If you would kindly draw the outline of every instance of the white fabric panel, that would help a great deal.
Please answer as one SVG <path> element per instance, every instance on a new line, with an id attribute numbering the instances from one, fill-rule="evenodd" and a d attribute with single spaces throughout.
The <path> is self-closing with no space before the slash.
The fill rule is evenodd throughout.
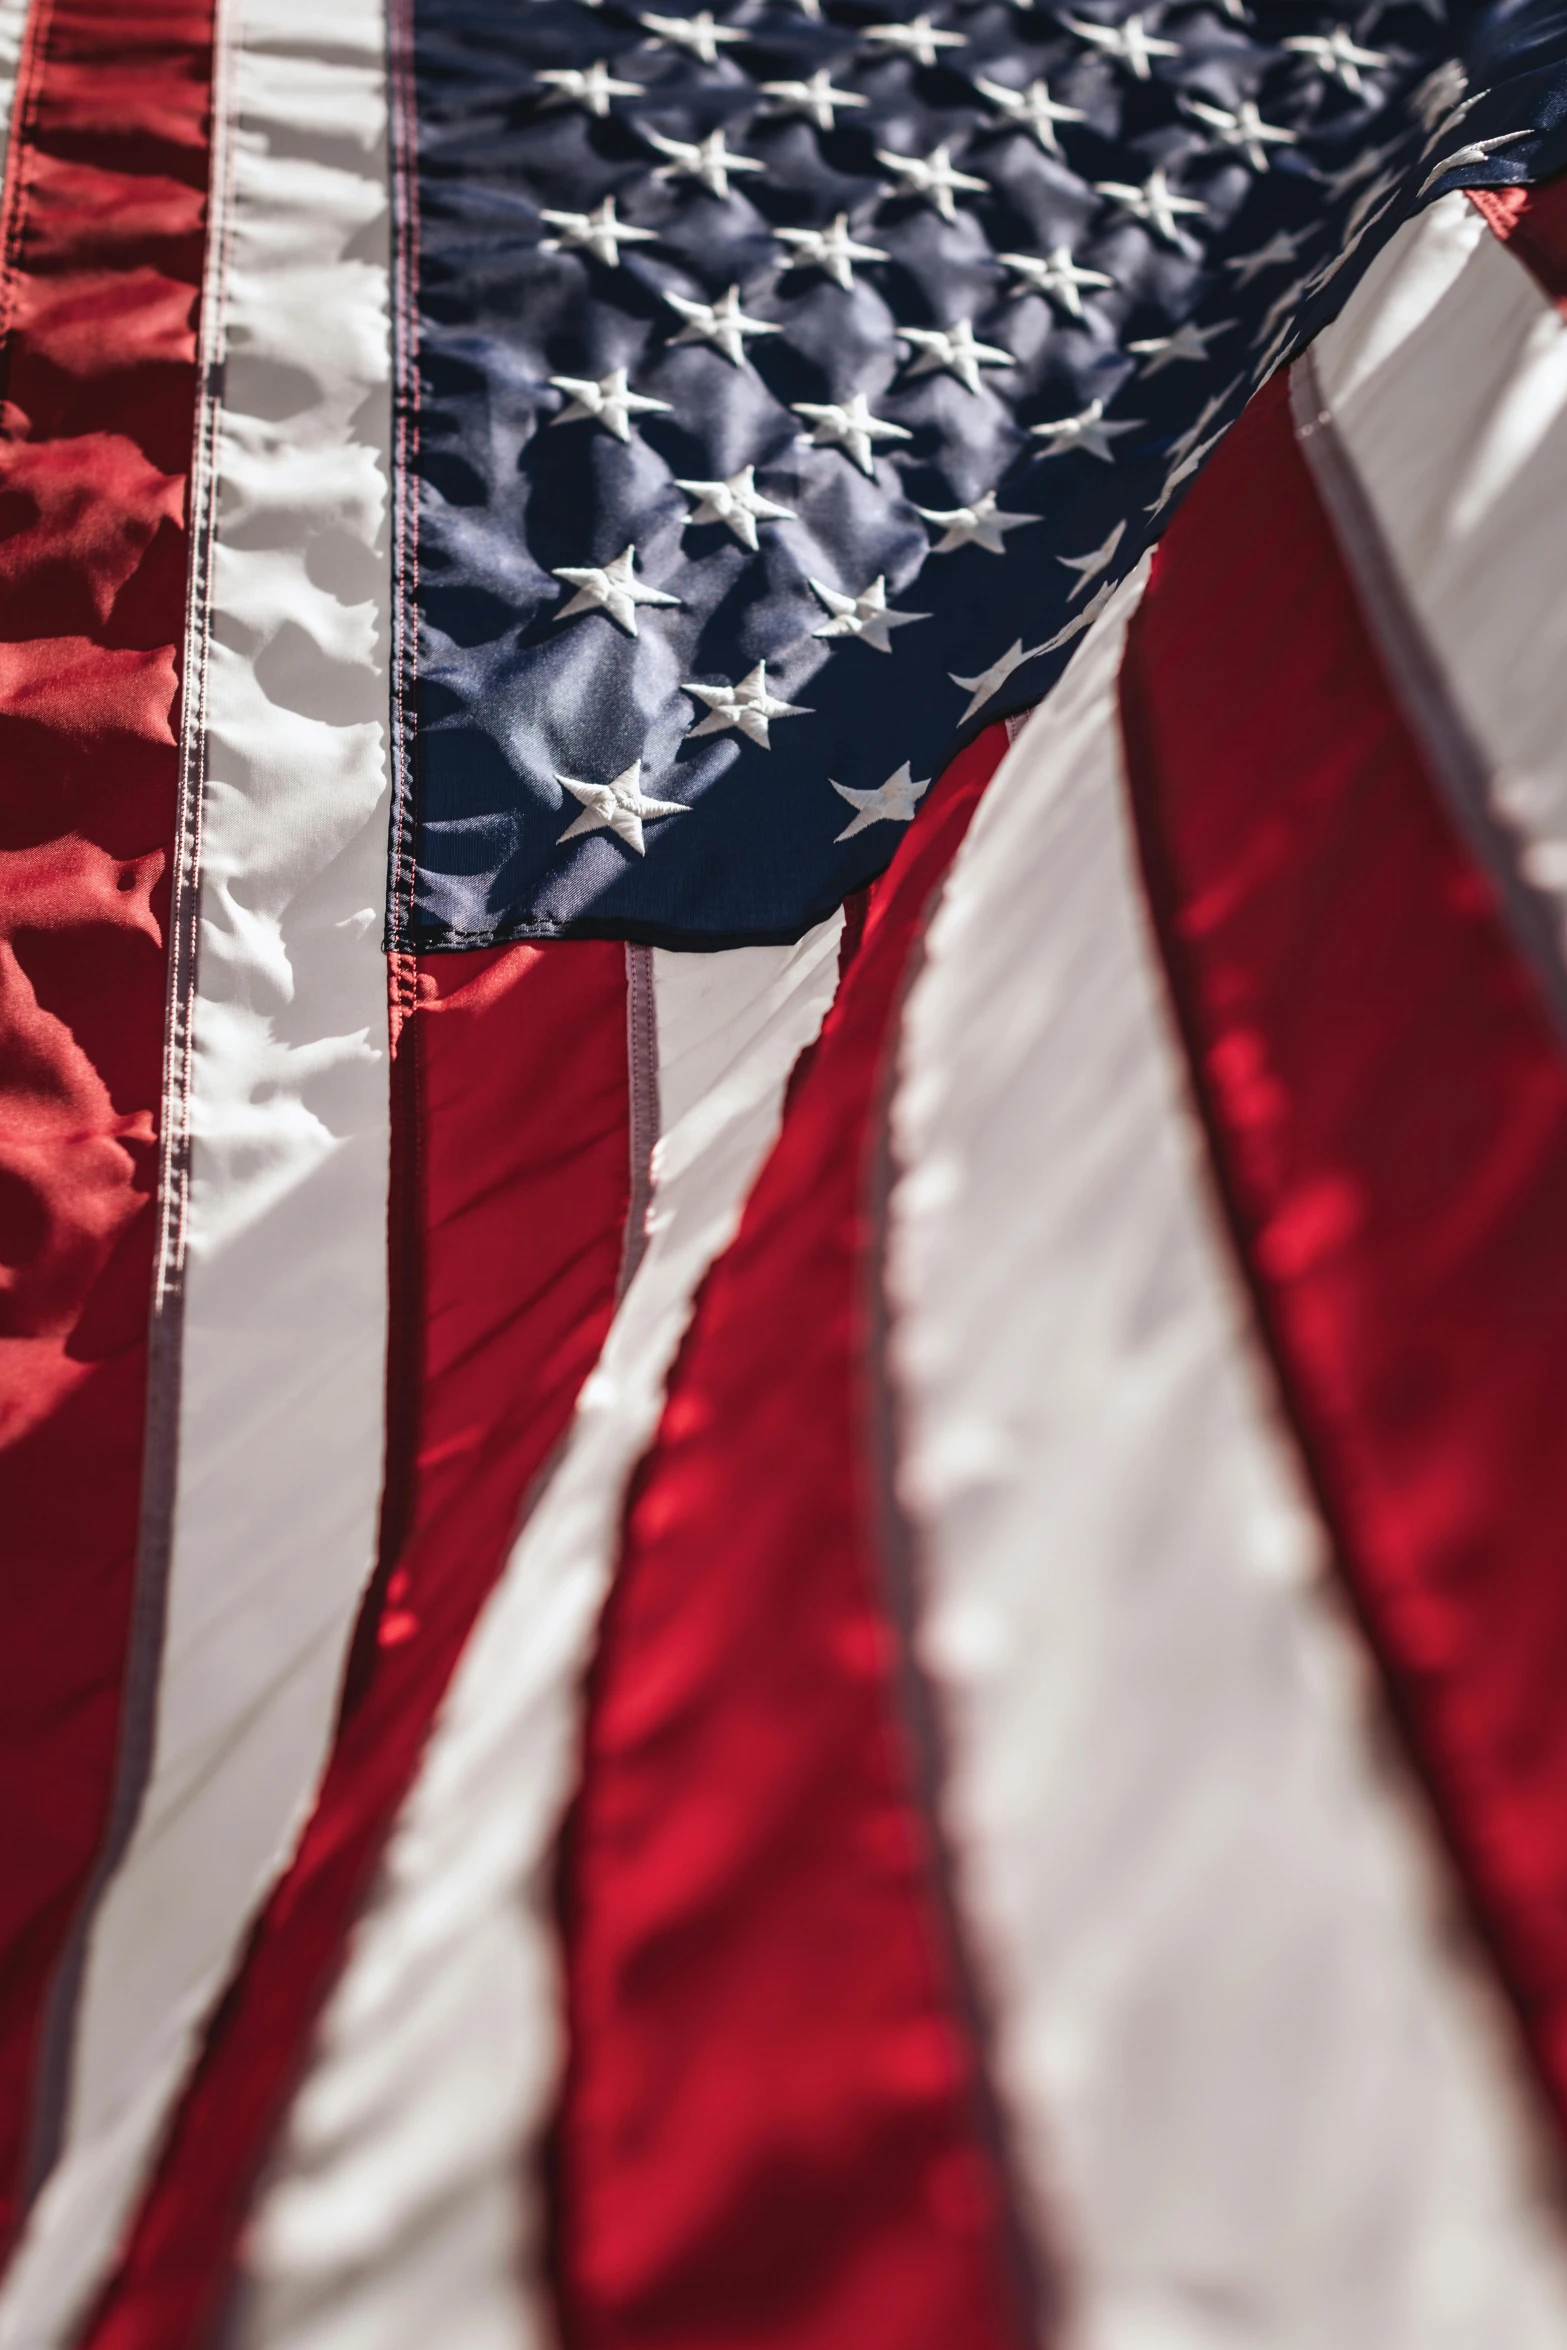
<path id="1" fill-rule="evenodd" d="M 1373 264 L 1342 314 L 1313 345 L 1318 377 L 1338 435 L 1380 526 L 1403 588 L 1490 771 L 1493 810 L 1520 834 L 1524 876 L 1558 901 L 1567 940 L 1567 538 L 1567 323 L 1524 268 L 1491 234 L 1472 205 L 1455 193 L 1403 228 Z"/>
<path id="2" fill-rule="evenodd" d="M 581 1682 L 613 1565 L 626 1480 L 657 1426 L 667 1372 L 703 1273 L 732 1235 L 755 1172 L 776 1133 L 789 1070 L 818 1029 L 836 986 L 839 915 L 793 947 L 653 957 L 660 1117 L 648 1245 L 580 1404 L 566 1451 L 471 1639 L 395 1837 L 252 2228 L 234 2350 L 428 2350 L 436 2338 L 458 2350 L 539 2350 L 551 2333 L 535 2270 L 539 2215 L 530 2202 L 530 2161 L 548 2116 L 561 2060 L 550 1867 L 575 1760 Z"/>
<path id="3" fill-rule="evenodd" d="M 5 170 L 20 55 L 30 9 L 30 0 L 0 0 L 0 178 Z"/>
<path id="4" fill-rule="evenodd" d="M 1066 2285 L 1068 2350 L 1557 2350 L 1567 2343 L 1567 2282 L 1533 2174 L 1529 2128 L 1489 1989 L 1464 1971 L 1413 1804 L 1392 1775 L 1365 1665 L 1343 1624 L 1217 1225 L 1144 912 L 1124 799 L 1115 698 L 1122 637 L 1142 573 L 1124 586 L 1003 764 L 956 863 L 907 1009 L 893 1120 L 900 1179 L 892 1197 L 893 1365 L 905 1409 L 902 1489 L 923 1561 L 921 1658 L 937 1687 L 952 1743 L 948 1823 L 964 1905 L 998 2030 L 998 2069 L 1030 2207 Z"/>
<path id="5" fill-rule="evenodd" d="M 224 317 L 227 365 L 217 461 L 221 503 L 213 585 L 189 1230 L 177 1506 L 152 1774 L 134 1837 L 95 1919 L 78 2019 L 64 2153 L 38 2204 L 0 2309 L 0 2342 L 58 2343 L 111 2252 L 202 2020 L 300 1826 L 329 1741 L 345 1644 L 373 1558 L 383 1441 L 388 1135 L 385 962 L 380 952 L 386 854 L 389 354 L 383 7 L 378 0 L 245 0 L 232 14 L 235 165 Z"/>

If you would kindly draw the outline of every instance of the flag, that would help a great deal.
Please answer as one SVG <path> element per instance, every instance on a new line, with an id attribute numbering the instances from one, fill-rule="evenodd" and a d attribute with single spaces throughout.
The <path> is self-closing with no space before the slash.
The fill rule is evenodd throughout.
<path id="1" fill-rule="evenodd" d="M 1567 2094 L 1567 1754 L 1561 1729 L 1567 828 L 1559 526 L 1567 458 L 1567 64 L 1545 7 L 1063 6 L 760 0 L 665 14 L 593 1 L 5 0 L 0 1205 L 4 1252 L 0 2347 L 97 2350 L 653 2349 L 1567 2343 L 1556 2169 Z"/>

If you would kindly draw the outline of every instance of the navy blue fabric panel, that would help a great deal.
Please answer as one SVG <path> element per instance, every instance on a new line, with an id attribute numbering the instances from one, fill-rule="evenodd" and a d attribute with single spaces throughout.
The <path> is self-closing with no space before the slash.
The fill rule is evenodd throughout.
<path id="1" fill-rule="evenodd" d="M 675 0 L 641 10 L 580 0 L 413 0 L 414 218 L 403 222 L 415 302 L 418 623 L 409 764 L 399 783 L 414 871 L 395 871 L 390 944 L 426 950 L 575 933 L 700 948 L 795 937 L 888 863 L 923 787 L 976 728 L 1039 697 L 1069 657 L 1077 623 L 1166 523 L 1212 442 L 1269 370 L 1331 313 L 1399 221 L 1448 186 L 1536 177 L 1567 164 L 1567 37 L 1560 5 L 1441 12 L 1442 0 L 1375 0 L 1350 23 L 1307 0 L 1045 10 L 994 0 L 720 0 L 712 15 Z"/>

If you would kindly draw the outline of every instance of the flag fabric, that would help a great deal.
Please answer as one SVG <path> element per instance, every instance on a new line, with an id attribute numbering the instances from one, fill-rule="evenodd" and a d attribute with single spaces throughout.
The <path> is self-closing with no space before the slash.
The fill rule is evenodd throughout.
<path id="1" fill-rule="evenodd" d="M 653 12 L 587 1 L 7 0 L 0 563 L 0 1230 L 3 1252 L 0 2150 L 2 2350 L 735 2350 L 1567 2346 L 1559 2165 L 1567 2095 L 1567 1448 L 1567 595 L 1567 53 L 1548 7 L 1029 9 L 977 0 L 885 16 L 868 0 Z"/>

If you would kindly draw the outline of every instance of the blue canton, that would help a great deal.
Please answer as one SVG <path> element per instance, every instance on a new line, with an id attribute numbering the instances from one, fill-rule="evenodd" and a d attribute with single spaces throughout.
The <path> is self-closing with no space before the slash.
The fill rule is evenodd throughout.
<path id="1" fill-rule="evenodd" d="M 405 654 L 390 945 L 428 950 L 576 934 L 700 949 L 796 937 L 884 867 L 942 764 L 979 728 L 1041 696 L 1109 591 L 1163 527 L 1218 438 L 1262 380 L 1337 308 L 1375 252 L 1408 213 L 1453 186 L 1541 177 L 1567 163 L 1567 17 L 1558 5 L 1443 11 L 1443 0 L 1373 0 L 1351 19 L 1309 4 L 1037 7 L 955 0 L 899 12 L 882 0 L 753 0 L 641 9 L 604 0 L 414 0 L 403 225 L 405 406 L 415 504 L 404 528 L 418 617 Z"/>

